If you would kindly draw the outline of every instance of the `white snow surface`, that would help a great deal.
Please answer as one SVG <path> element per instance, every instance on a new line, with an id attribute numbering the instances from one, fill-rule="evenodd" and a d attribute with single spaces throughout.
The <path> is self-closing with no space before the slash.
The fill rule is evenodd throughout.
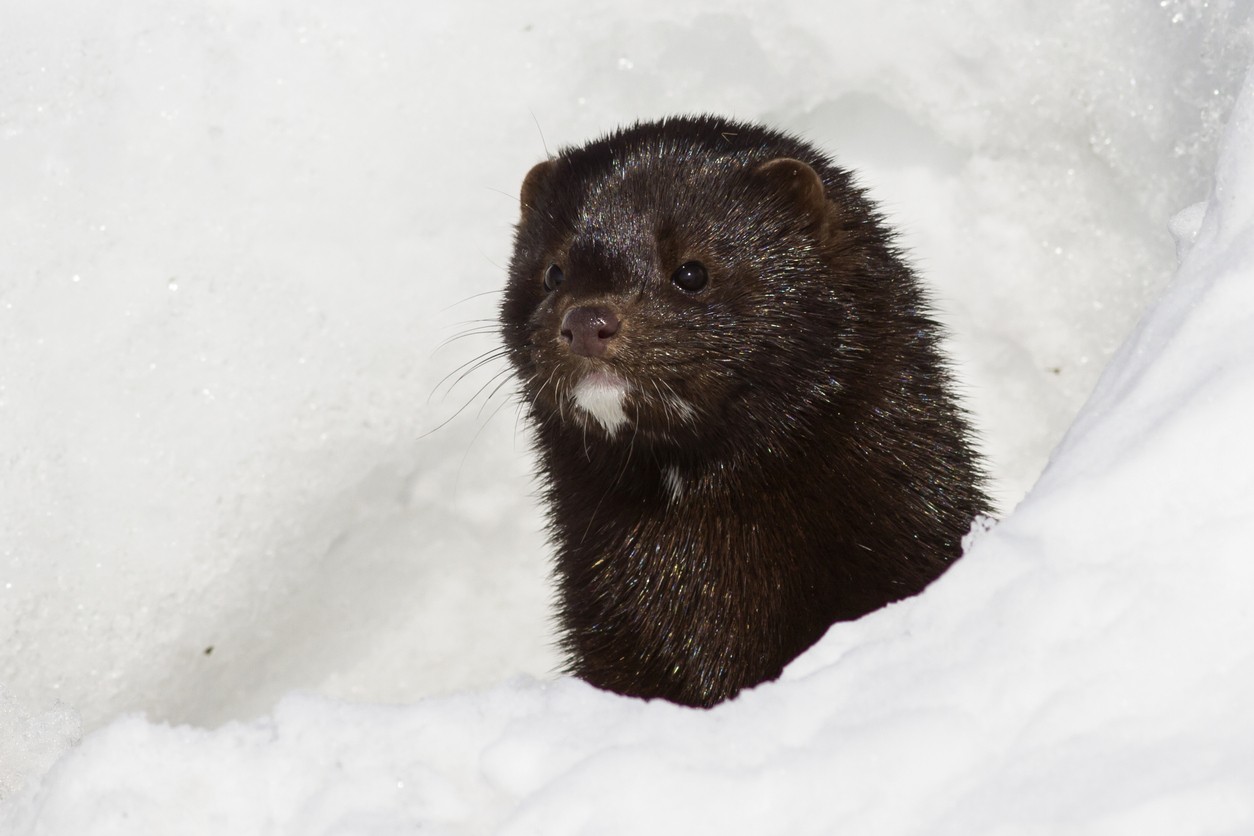
<path id="1" fill-rule="evenodd" d="M 853 4 L 552 0 L 523 4 L 53 2 L 18 1 L 0 11 L 0 745 L 0 834 L 387 834 L 397 833 L 1182 834 L 1254 833 L 1254 301 L 1254 101 L 1249 2 L 887 2 Z M 552 674 L 544 540 L 526 438 L 497 357 L 458 380 L 460 365 L 495 347 L 491 329 L 523 173 L 551 147 L 578 142 L 638 117 L 716 111 L 797 130 L 853 166 L 899 227 L 951 330 L 955 360 L 992 464 L 1004 516 L 926 593 L 832 630 L 781 677 L 708 712 L 622 698 Z"/>

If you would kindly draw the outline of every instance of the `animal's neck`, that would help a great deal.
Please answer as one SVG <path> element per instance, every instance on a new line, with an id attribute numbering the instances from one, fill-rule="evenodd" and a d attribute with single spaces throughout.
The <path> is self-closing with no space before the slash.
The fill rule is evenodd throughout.
<path id="1" fill-rule="evenodd" d="M 564 595 L 562 617 L 567 643 L 581 676 L 600 686 L 648 697 L 659 696 L 690 704 L 707 705 L 733 694 L 744 684 L 778 676 L 784 662 L 816 640 L 831 621 L 830 604 L 821 590 L 830 586 L 811 575 L 830 572 L 832 562 L 822 559 L 811 540 L 816 531 L 785 516 L 799 504 L 763 484 L 760 475 L 740 473 L 733 463 L 672 461 L 633 456 L 624 460 L 587 462 L 597 475 L 590 481 L 555 485 L 553 508 L 559 536 L 557 569 Z M 624 656 L 631 659 L 630 669 L 641 675 L 630 680 L 617 680 Z"/>

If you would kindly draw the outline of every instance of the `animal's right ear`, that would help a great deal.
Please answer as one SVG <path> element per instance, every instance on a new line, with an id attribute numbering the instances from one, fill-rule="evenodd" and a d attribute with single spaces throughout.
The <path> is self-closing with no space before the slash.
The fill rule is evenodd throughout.
<path id="1" fill-rule="evenodd" d="M 521 209 L 524 214 L 533 208 L 539 193 L 546 180 L 550 177 L 556 166 L 554 160 L 547 160 L 533 166 L 524 178 L 520 193 L 520 199 Z"/>

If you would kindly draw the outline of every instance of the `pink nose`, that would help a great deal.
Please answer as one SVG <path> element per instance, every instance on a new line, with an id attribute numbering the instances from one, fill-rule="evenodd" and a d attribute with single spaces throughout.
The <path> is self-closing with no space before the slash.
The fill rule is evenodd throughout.
<path id="1" fill-rule="evenodd" d="M 590 306 L 578 306 L 567 311 L 563 318 L 560 332 L 575 354 L 587 357 L 600 357 L 606 354 L 610 340 L 619 332 L 620 320 L 614 311 L 606 307 Z"/>

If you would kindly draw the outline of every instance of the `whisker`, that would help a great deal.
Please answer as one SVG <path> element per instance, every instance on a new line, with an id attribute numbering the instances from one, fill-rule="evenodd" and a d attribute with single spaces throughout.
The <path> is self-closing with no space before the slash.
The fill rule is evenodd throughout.
<path id="1" fill-rule="evenodd" d="M 492 335 L 497 333 L 497 329 L 489 326 L 482 326 L 455 334 L 445 339 L 441 342 L 433 349 L 432 353 L 437 352 L 456 341 L 470 337 Z"/>
<path id="2" fill-rule="evenodd" d="M 428 399 L 428 404 L 445 382 L 455 375 L 459 375 L 447 388 L 446 395 L 451 392 L 466 377 L 485 365 L 501 358 L 508 356 L 508 348 L 498 347 L 481 354 L 456 367 L 437 383 Z"/>
<path id="3" fill-rule="evenodd" d="M 497 328 L 485 325 L 474 328 L 468 328 L 470 330 L 457 333 L 450 337 L 446 337 L 444 341 L 435 346 L 431 352 L 433 354 L 441 348 L 445 348 L 459 340 L 465 340 L 466 337 L 484 337 L 491 336 L 497 333 Z"/>
<path id="4" fill-rule="evenodd" d="M 511 369 L 509 367 L 495 373 L 483 384 L 448 418 L 429 431 L 420 435 L 418 439 L 423 439 L 446 426 L 477 400 L 482 393 L 496 382 L 496 386 L 481 407 L 477 416 L 482 413 L 482 408 L 510 378 Z M 466 376 L 487 364 L 501 358 L 504 349 L 479 357 L 478 362 L 472 361 L 474 365 L 461 374 L 448 389 L 449 393 Z M 456 373 L 456 369 L 441 381 L 428 399 L 428 404 L 439 386 L 452 375 Z"/>
<path id="5" fill-rule="evenodd" d="M 553 157 L 552 153 L 550 152 L 537 116 L 536 116 L 535 112 L 528 109 L 531 115 L 535 124 L 537 131 L 540 136 L 541 142 L 547 159 L 552 159 Z"/>
<path id="6" fill-rule="evenodd" d="M 490 192 L 506 197 L 512 200 L 517 200 L 518 196 L 517 194 L 493 187 L 488 186 L 484 188 Z"/>
<path id="7" fill-rule="evenodd" d="M 471 295 L 451 304 L 440 311 L 441 313 L 446 312 L 457 306 L 478 298 L 489 295 L 504 293 L 506 288 L 501 288 L 485 291 Z"/>
<path id="8" fill-rule="evenodd" d="M 623 476 L 625 475 L 631 462 L 631 459 L 634 452 L 635 442 L 639 433 L 639 404 L 637 401 L 635 411 L 635 417 L 632 436 L 624 461 L 623 466 L 616 477 L 614 484 L 615 487 L 621 485 Z"/>
<path id="9" fill-rule="evenodd" d="M 565 425 L 567 422 L 564 413 L 565 398 L 562 392 L 562 379 L 558 378 L 554 383 L 555 400 L 558 406 L 558 413 L 561 424 Z"/>
<path id="10" fill-rule="evenodd" d="M 513 441 L 516 449 L 521 426 L 521 422 L 523 418 L 524 409 L 530 407 L 525 398 L 519 398 L 518 405 L 515 416 L 515 421 L 513 437 Z"/>
<path id="11" fill-rule="evenodd" d="M 581 421 L 582 425 L 582 444 L 586 461 L 591 462 L 591 454 L 587 439 L 587 430 L 589 422 L 586 413 L 585 413 Z"/>
<path id="12" fill-rule="evenodd" d="M 451 416 L 436 426 L 424 433 L 417 436 L 417 440 L 423 440 L 446 426 L 459 416 L 470 404 L 469 400 Z"/>
<path id="13" fill-rule="evenodd" d="M 480 395 L 499 378 L 503 375 L 506 375 L 505 380 L 492 391 L 495 392 L 503 383 L 508 381 L 508 376 L 512 371 L 507 368 L 491 376 L 486 383 L 481 385 L 470 398 L 467 403 L 472 403 L 479 398 Z"/>
<path id="14" fill-rule="evenodd" d="M 673 431 L 672 420 L 672 412 L 670 404 L 667 399 L 663 394 L 658 380 L 654 379 L 652 384 L 658 397 L 658 402 L 662 405 L 663 413 L 667 423 L 667 435 L 670 436 Z"/>
<path id="15" fill-rule="evenodd" d="M 506 368 L 489 380 L 490 383 L 500 377 L 501 379 L 488 395 L 476 414 L 476 420 L 482 415 L 483 410 L 493 399 L 503 386 L 507 385 L 512 380 L 511 369 Z"/>

